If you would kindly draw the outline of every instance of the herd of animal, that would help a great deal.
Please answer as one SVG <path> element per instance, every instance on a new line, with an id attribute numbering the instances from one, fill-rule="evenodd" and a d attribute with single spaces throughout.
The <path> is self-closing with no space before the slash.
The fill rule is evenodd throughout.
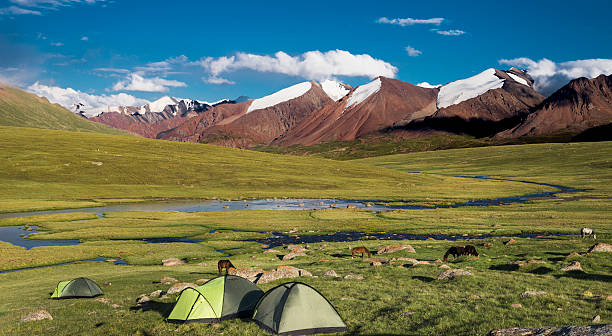
<path id="1" fill-rule="evenodd" d="M 457 257 L 465 255 L 478 257 L 479 255 L 476 249 L 473 245 L 464 245 L 460 246 L 454 246 L 449 248 L 446 252 L 443 257 L 444 262 L 448 261 L 448 257 L 451 255 L 456 259 Z M 362 260 L 366 254 L 371 257 L 372 252 L 364 246 L 359 246 L 351 249 L 351 257 L 353 258 L 357 255 L 361 254 Z M 218 265 L 218 270 L 220 275 L 225 268 L 226 274 L 231 268 L 235 268 L 230 260 L 219 260 Z M 581 228 L 581 237 L 584 238 L 592 237 L 596 241 L 596 235 L 593 229 L 585 227 Z"/>

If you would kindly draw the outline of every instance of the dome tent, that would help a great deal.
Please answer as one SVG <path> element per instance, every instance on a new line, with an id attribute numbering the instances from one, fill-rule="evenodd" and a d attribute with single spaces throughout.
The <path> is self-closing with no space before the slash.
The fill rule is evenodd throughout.
<path id="1" fill-rule="evenodd" d="M 262 329 L 275 334 L 284 335 L 302 335 L 320 333 L 342 332 L 347 330 L 346 326 L 339 314 L 327 299 L 315 289 L 303 283 L 297 282 L 289 282 L 278 286 L 266 292 L 257 305 L 253 319 Z"/>
<path id="2" fill-rule="evenodd" d="M 90 298 L 98 296 L 103 295 L 103 293 L 99 286 L 93 281 L 87 278 L 82 277 L 67 281 L 62 281 L 58 283 L 51 297 L 53 299 L 81 298 Z"/>
<path id="3" fill-rule="evenodd" d="M 195 288 L 186 288 L 181 292 L 173 309 L 167 319 L 169 322 L 180 323 L 200 322 L 205 323 L 218 322 L 222 320 L 238 317 L 251 317 L 254 309 L 259 299 L 263 296 L 264 292 L 258 287 L 247 279 L 238 276 L 226 275 L 214 278 L 210 280 L 203 285 Z"/>

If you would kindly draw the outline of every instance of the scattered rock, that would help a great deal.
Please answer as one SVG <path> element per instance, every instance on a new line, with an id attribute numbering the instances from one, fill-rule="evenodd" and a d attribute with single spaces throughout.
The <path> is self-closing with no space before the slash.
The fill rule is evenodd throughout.
<path id="1" fill-rule="evenodd" d="M 445 264 L 443 264 L 439 266 L 439 268 L 446 269 L 450 269 L 451 267 Z"/>
<path id="2" fill-rule="evenodd" d="M 382 263 L 377 261 L 372 261 L 370 264 L 371 266 L 378 267 L 382 266 Z"/>
<path id="3" fill-rule="evenodd" d="M 515 308 L 522 308 L 522 304 L 518 303 L 513 304 L 511 306 Z"/>
<path id="4" fill-rule="evenodd" d="M 536 259 L 531 259 L 527 261 L 527 263 L 531 263 L 542 264 L 546 263 L 545 261 Z"/>
<path id="5" fill-rule="evenodd" d="M 169 258 L 167 259 L 163 259 L 162 262 L 163 266 L 174 266 L 186 264 L 185 261 L 182 260 L 177 258 Z"/>
<path id="6" fill-rule="evenodd" d="M 293 250 L 292 251 L 282 257 L 283 262 L 284 261 L 291 260 L 298 256 L 305 256 L 307 255 L 303 252 L 301 252 Z"/>
<path id="7" fill-rule="evenodd" d="M 437 263 L 441 263 L 444 262 L 440 259 L 437 259 L 433 262 Z"/>
<path id="8" fill-rule="evenodd" d="M 349 209 L 354 209 L 357 207 L 353 204 L 348 204 L 347 207 Z"/>
<path id="9" fill-rule="evenodd" d="M 575 252 L 571 252 L 566 258 L 577 257 L 582 256 L 579 253 Z"/>
<path id="10" fill-rule="evenodd" d="M 401 315 L 398 316 L 402 317 L 411 316 L 415 314 L 415 312 L 410 311 L 406 311 L 399 314 Z"/>
<path id="11" fill-rule="evenodd" d="M 523 336 L 527 335 L 532 336 L 589 336 L 603 336 L 612 334 L 612 324 L 605 324 L 601 325 L 577 326 L 546 327 L 524 328 L 517 327 L 513 328 L 493 330 L 487 336 Z"/>
<path id="12" fill-rule="evenodd" d="M 103 285 L 108 287 L 109 286 L 113 285 L 112 284 L 111 282 L 104 282 Z"/>
<path id="13" fill-rule="evenodd" d="M 201 285 L 202 285 L 210 280 L 208 279 L 198 279 L 197 281 L 196 279 L 196 284 Z"/>
<path id="14" fill-rule="evenodd" d="M 96 298 L 95 301 L 100 302 L 105 304 L 109 304 L 111 302 L 108 299 L 104 298 Z"/>
<path id="15" fill-rule="evenodd" d="M 247 279 L 252 282 L 256 282 L 260 275 L 264 273 L 263 269 L 258 268 L 244 267 L 242 268 L 234 268 L 229 270 L 228 272 L 229 274 L 239 276 Z"/>
<path id="16" fill-rule="evenodd" d="M 598 323 L 602 320 L 601 319 L 600 315 L 597 315 L 593 317 L 592 322 L 594 323 Z"/>
<path id="17" fill-rule="evenodd" d="M 53 318 L 49 312 L 45 310 L 38 310 L 38 311 L 31 313 L 27 315 L 21 319 L 22 322 L 26 322 L 44 320 L 46 319 L 53 320 Z"/>
<path id="18" fill-rule="evenodd" d="M 515 241 L 512 237 L 511 239 L 505 242 L 504 243 L 505 246 L 507 246 L 516 242 L 516 239 Z"/>
<path id="19" fill-rule="evenodd" d="M 115 309 L 122 307 L 118 304 L 111 304 L 111 307 Z"/>
<path id="20" fill-rule="evenodd" d="M 291 244 L 287 246 L 286 249 L 292 252 L 306 252 L 306 248 L 300 245 L 297 245 Z"/>
<path id="21" fill-rule="evenodd" d="M 607 301 L 612 301 L 612 295 L 608 295 L 606 298 Z"/>
<path id="22" fill-rule="evenodd" d="M 339 277 L 335 271 L 336 270 L 330 270 L 328 271 L 321 276 L 323 277 Z"/>
<path id="23" fill-rule="evenodd" d="M 435 238 L 431 237 L 430 237 L 425 240 L 437 240 Z"/>
<path id="24" fill-rule="evenodd" d="M 470 298 L 473 299 L 478 299 L 482 298 L 478 295 L 475 295 L 474 294 L 470 295 Z"/>
<path id="25" fill-rule="evenodd" d="M 384 257 L 373 257 L 369 258 L 362 259 L 364 260 L 362 261 L 371 262 L 369 263 L 373 262 L 386 263 L 388 262 L 388 258 Z"/>
<path id="26" fill-rule="evenodd" d="M 263 253 L 273 253 L 277 254 L 281 252 L 280 251 L 273 249 L 266 249 L 268 250 L 264 250 Z"/>
<path id="27" fill-rule="evenodd" d="M 489 242 L 485 242 L 481 244 L 483 247 L 489 247 L 493 246 L 493 244 Z"/>
<path id="28" fill-rule="evenodd" d="M 350 297 L 341 297 L 340 300 L 354 300 L 354 298 Z"/>
<path id="29" fill-rule="evenodd" d="M 193 283 L 192 283 L 180 282 L 182 283 L 177 283 L 173 285 L 168 289 L 167 294 L 171 294 L 178 293 L 185 289 L 190 287 L 193 288 L 197 287 L 197 285 Z"/>
<path id="30" fill-rule="evenodd" d="M 174 278 L 165 276 L 161 278 L 160 282 L 163 284 L 171 284 L 177 282 L 178 282 L 178 280 Z"/>
<path id="31" fill-rule="evenodd" d="M 364 277 L 361 275 L 359 275 L 349 274 L 345 276 L 344 279 L 351 279 L 360 280 L 364 280 Z"/>
<path id="32" fill-rule="evenodd" d="M 148 302 L 152 300 L 150 297 L 145 294 L 143 294 L 135 301 L 139 304 L 142 304 Z"/>
<path id="33" fill-rule="evenodd" d="M 570 271 L 583 271 L 582 269 L 579 261 L 573 261 L 571 264 L 565 267 L 561 268 L 561 271 L 569 272 Z"/>
<path id="34" fill-rule="evenodd" d="M 383 254 L 392 253 L 403 250 L 407 250 L 407 252 L 412 253 L 416 253 L 416 252 L 412 246 L 407 244 L 402 244 L 400 245 L 389 245 L 384 247 L 377 252 L 377 254 Z"/>
<path id="35" fill-rule="evenodd" d="M 153 292 L 148 295 L 150 297 L 160 297 L 164 292 L 161 290 L 157 290 Z"/>
<path id="36" fill-rule="evenodd" d="M 222 325 L 219 323 L 215 323 L 211 325 L 215 328 L 218 328 Z"/>
<path id="37" fill-rule="evenodd" d="M 548 293 L 544 291 L 526 291 L 520 294 L 521 297 L 529 297 L 545 295 Z"/>
<path id="38" fill-rule="evenodd" d="M 612 252 L 612 245 L 604 243 L 598 243 L 592 246 L 591 246 L 587 252 L 587 253 L 600 252 Z"/>
<path id="39" fill-rule="evenodd" d="M 453 279 L 457 277 L 467 275 L 471 275 L 471 273 L 462 269 L 449 269 L 444 271 L 436 278 L 439 280 L 448 280 Z"/>
<path id="40" fill-rule="evenodd" d="M 423 260 L 417 260 L 417 262 L 412 264 L 414 265 L 412 266 L 423 265 L 428 265 L 430 264 L 429 261 Z"/>
<path id="41" fill-rule="evenodd" d="M 97 314 L 97 312 L 95 311 L 91 311 L 86 314 L 91 315 Z"/>
<path id="42" fill-rule="evenodd" d="M 207 263 L 205 262 L 201 262 L 196 264 L 197 266 L 206 267 L 207 265 Z"/>

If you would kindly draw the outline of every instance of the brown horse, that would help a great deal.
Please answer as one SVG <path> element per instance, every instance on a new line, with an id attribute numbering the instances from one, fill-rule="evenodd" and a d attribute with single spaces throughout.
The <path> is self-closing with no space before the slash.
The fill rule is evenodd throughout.
<path id="1" fill-rule="evenodd" d="M 230 269 L 235 267 L 231 262 L 230 260 L 219 260 L 218 263 L 218 270 L 220 275 L 225 267 L 226 271 L 226 275 Z"/>
<path id="2" fill-rule="evenodd" d="M 356 247 L 351 249 L 352 254 L 352 258 L 354 258 L 355 255 L 361 253 L 361 256 L 363 259 L 364 255 L 364 254 L 368 254 L 368 257 L 371 257 L 371 253 L 366 247 L 362 246 L 358 247 Z"/>
<path id="3" fill-rule="evenodd" d="M 459 256 L 464 255 L 468 255 L 479 256 L 478 252 L 477 252 L 475 247 L 471 245 L 466 245 L 464 246 L 455 246 L 448 249 L 443 258 L 443 261 L 447 261 L 449 255 L 453 255 L 456 259 Z"/>

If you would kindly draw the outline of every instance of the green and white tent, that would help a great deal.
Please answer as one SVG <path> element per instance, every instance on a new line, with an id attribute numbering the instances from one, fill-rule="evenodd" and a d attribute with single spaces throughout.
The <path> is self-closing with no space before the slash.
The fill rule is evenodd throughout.
<path id="1" fill-rule="evenodd" d="M 218 322 L 222 320 L 238 317 L 251 317 L 258 300 L 262 297 L 264 293 L 261 289 L 251 282 L 241 277 L 232 275 L 225 275 L 210 280 L 203 285 L 195 288 L 186 288 L 181 292 L 173 309 L 168 318 L 168 322 L 181 323 L 200 322 L 205 323 Z"/>
<path id="2" fill-rule="evenodd" d="M 80 298 L 90 298 L 98 296 L 103 295 L 103 293 L 99 286 L 93 281 L 87 278 L 82 277 L 67 281 L 62 281 L 58 283 L 51 297 L 53 299 Z"/>
<path id="3" fill-rule="evenodd" d="M 343 332 L 347 330 L 346 326 L 339 314 L 327 299 L 315 289 L 303 283 L 297 282 L 290 282 L 278 286 L 266 292 L 257 305 L 253 319 L 262 329 L 275 334 L 284 335 L 301 335 L 321 333 Z"/>

